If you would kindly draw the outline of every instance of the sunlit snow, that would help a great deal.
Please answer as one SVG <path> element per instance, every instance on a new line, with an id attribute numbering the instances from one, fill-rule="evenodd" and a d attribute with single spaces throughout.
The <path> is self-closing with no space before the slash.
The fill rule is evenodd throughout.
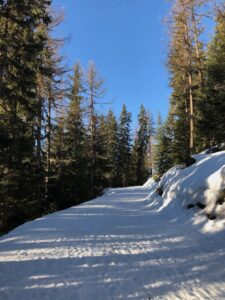
<path id="1" fill-rule="evenodd" d="M 200 211 L 195 208 L 187 210 L 186 205 L 200 199 L 209 203 L 214 208 L 206 208 L 215 211 L 215 194 L 225 185 L 224 178 L 225 152 L 206 156 L 202 154 L 195 165 L 185 169 L 174 168 L 167 173 L 159 184 L 165 189 L 161 198 L 156 192 L 158 184 L 151 179 L 142 187 L 114 189 L 108 189 L 102 197 L 84 204 L 26 223 L 0 239 L 0 299 L 9 300 L 45 300 L 54 299 L 93 300 L 126 299 L 196 300 L 200 299 L 209 300 L 225 299 L 225 233 L 224 228 L 225 222 L 222 212 L 217 212 L 218 218 L 214 221 L 208 220 L 204 210 Z"/>

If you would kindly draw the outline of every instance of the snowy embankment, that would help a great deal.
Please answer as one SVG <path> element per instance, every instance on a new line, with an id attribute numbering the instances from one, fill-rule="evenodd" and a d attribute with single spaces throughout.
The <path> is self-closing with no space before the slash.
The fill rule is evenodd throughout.
<path id="1" fill-rule="evenodd" d="M 189 168 L 181 169 L 174 168 L 165 175 L 159 185 L 150 180 L 142 187 L 107 190 L 102 197 L 79 206 L 68 209 L 25 224 L 0 239 L 0 299 L 47 300 L 51 299 L 92 300 L 125 299 L 186 300 L 212 300 L 225 299 L 225 238 L 223 214 L 223 204 L 219 207 L 213 191 L 217 192 L 223 189 L 224 179 L 225 152 L 209 155 L 198 156 L 198 162 Z M 203 210 L 198 210 L 196 206 L 191 209 L 186 209 L 187 205 L 199 202 L 206 201 L 207 207 Z M 217 220 L 209 220 L 206 215 L 210 213 L 217 216 Z M 156 189 L 161 190 L 162 197 L 157 194 Z"/>
<path id="2" fill-rule="evenodd" d="M 213 154 L 199 154 L 194 156 L 196 163 L 186 169 L 182 166 L 177 166 L 172 168 L 167 172 L 166 172 L 157 185 L 157 191 L 162 197 L 161 202 L 157 202 L 160 206 L 159 211 L 165 210 L 166 214 L 170 214 L 179 216 L 179 211 L 185 208 L 193 209 L 197 211 L 201 209 L 201 213 L 194 215 L 195 222 L 205 222 L 205 215 L 209 219 L 217 221 L 214 222 L 208 222 L 204 227 L 204 231 L 213 231 L 225 228 L 225 151 L 221 151 Z M 153 182 L 151 178 L 144 186 L 145 187 L 152 186 Z M 151 205 L 155 198 L 155 194 L 150 199 Z"/>

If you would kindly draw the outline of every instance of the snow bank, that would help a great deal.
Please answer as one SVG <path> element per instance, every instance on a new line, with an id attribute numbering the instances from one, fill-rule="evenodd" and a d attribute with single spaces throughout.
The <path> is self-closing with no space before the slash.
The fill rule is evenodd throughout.
<path id="1" fill-rule="evenodd" d="M 167 213 L 179 214 L 178 210 L 184 210 L 182 209 L 192 208 L 209 218 L 211 222 L 215 219 L 214 223 L 220 223 L 220 228 L 225 226 L 225 202 L 224 204 L 225 193 L 223 194 L 225 187 L 225 151 L 208 154 L 204 153 L 206 152 L 195 155 L 196 163 L 189 167 L 185 168 L 182 166 L 176 166 L 167 171 L 161 179 L 156 188 L 156 193 L 161 194 L 161 205 L 159 205 L 159 211 L 164 211 Z M 149 180 L 145 185 L 150 186 L 156 184 Z M 155 201 L 155 193 L 149 200 L 151 201 Z"/>
<path id="2" fill-rule="evenodd" d="M 148 188 L 154 186 L 152 185 L 156 185 L 156 183 L 154 179 L 153 178 L 149 178 L 145 184 L 143 186 L 144 188 Z"/>

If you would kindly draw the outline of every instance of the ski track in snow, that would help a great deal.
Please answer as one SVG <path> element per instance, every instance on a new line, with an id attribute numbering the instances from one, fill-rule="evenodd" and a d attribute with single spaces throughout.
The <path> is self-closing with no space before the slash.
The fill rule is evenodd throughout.
<path id="1" fill-rule="evenodd" d="M 196 299 L 213 300 L 225 299 L 225 237 L 224 232 L 209 234 L 203 233 L 197 225 L 193 226 L 190 222 L 190 212 L 184 211 L 179 218 L 158 210 L 160 201 L 150 204 L 148 202 L 149 189 L 141 187 L 108 190 L 102 197 L 79 206 L 68 209 L 25 224 L 0 239 L 0 300 L 45 300 L 54 299 L 93 300 L 128 299 L 198 300 Z"/>

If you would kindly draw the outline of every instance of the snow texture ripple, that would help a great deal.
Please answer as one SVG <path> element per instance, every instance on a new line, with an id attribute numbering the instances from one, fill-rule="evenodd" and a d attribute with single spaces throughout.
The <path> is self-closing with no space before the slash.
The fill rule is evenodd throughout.
<path id="1" fill-rule="evenodd" d="M 206 233 L 201 230 L 199 225 L 193 225 L 190 221 L 192 211 L 182 211 L 179 218 L 158 208 L 163 202 L 155 193 L 155 186 L 153 181 L 150 186 L 107 190 L 102 197 L 79 206 L 68 209 L 25 224 L 0 239 L 0 300 L 52 300 L 93 300 L 130 299 L 195 300 L 199 299 L 210 300 L 225 299 L 225 239 L 224 231 L 212 233 Z"/>

